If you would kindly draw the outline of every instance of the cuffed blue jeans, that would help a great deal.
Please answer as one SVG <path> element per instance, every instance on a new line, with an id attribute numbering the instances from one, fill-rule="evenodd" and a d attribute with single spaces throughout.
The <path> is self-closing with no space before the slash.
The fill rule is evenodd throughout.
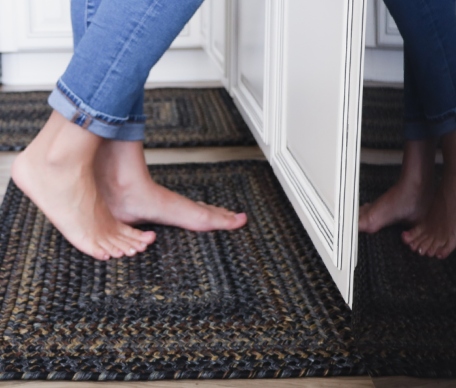
<path id="1" fill-rule="evenodd" d="M 405 139 L 410 140 L 420 140 L 433 137 L 438 137 L 456 130 L 456 5 L 455 0 L 384 0 L 399 29 L 404 40 L 404 95 L 405 117 Z"/>
<path id="2" fill-rule="evenodd" d="M 50 105 L 67 119 L 101 137 L 118 140 L 137 141 L 144 139 L 145 117 L 143 111 L 144 85 L 150 71 L 204 0 L 72 0 L 72 20 L 74 36 L 74 54 L 68 67 L 49 97 Z"/>

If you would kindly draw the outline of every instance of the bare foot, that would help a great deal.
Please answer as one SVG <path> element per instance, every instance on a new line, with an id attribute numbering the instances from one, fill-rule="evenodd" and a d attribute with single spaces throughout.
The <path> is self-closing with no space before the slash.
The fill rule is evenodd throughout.
<path id="1" fill-rule="evenodd" d="M 456 148 L 456 131 L 443 136 L 442 147 L 444 162 L 444 171 L 443 178 L 431 207 L 424 220 L 420 222 L 412 229 L 403 233 L 402 236 L 404 243 L 408 244 L 412 250 L 417 252 L 424 256 L 435 257 L 442 259 L 446 258 L 456 247 L 456 154 L 454 151 Z"/>
<path id="2" fill-rule="evenodd" d="M 446 258 L 456 247 L 456 174 L 446 173 L 438 190 L 431 207 L 425 218 L 409 231 L 403 232 L 402 237 L 404 243 L 408 244 L 412 250 L 423 256 L 436 257 L 440 259 Z"/>
<path id="3" fill-rule="evenodd" d="M 132 256 L 139 251 L 144 251 L 148 244 L 152 243 L 155 237 L 154 232 L 143 232 L 121 223 L 114 218 L 97 190 L 93 173 L 94 156 L 101 142 L 100 138 L 70 122 L 54 111 L 48 122 L 33 142 L 15 160 L 12 170 L 12 178 L 17 185 L 43 212 L 58 230 L 79 250 L 99 260 L 106 260 L 112 257 L 118 258 L 124 255 Z"/>
<path id="4" fill-rule="evenodd" d="M 240 228 L 248 221 L 245 213 L 236 214 L 228 210 L 203 203 L 192 201 L 159 185 L 152 180 L 147 169 L 141 142 L 104 141 L 97 155 L 96 167 L 97 175 L 97 183 L 112 213 L 118 220 L 130 224 L 144 223 L 148 222 L 179 227 L 195 231 L 228 230 Z"/>
<path id="5" fill-rule="evenodd" d="M 359 232 L 375 233 L 387 226 L 398 223 L 414 224 L 424 217 L 429 207 L 432 196 L 432 191 L 425 187 L 420 183 L 405 182 L 400 180 L 384 194 L 373 203 L 367 203 L 360 207 L 359 216 Z"/>
<path id="6" fill-rule="evenodd" d="M 408 141 L 405 147 L 403 164 L 401 174 L 399 181 L 384 194 L 373 203 L 368 203 L 360 207 L 359 216 L 359 232 L 375 233 L 386 226 L 397 223 L 402 223 L 415 224 L 423 218 L 428 210 L 432 199 L 433 189 L 433 175 L 435 152 L 435 145 L 433 140 L 427 141 Z"/>

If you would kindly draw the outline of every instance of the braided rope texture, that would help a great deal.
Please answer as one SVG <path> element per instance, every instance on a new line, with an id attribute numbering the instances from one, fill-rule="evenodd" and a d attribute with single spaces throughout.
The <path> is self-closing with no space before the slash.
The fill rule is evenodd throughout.
<path id="1" fill-rule="evenodd" d="M 192 146 L 244 146 L 256 144 L 254 139 L 230 96 L 224 88 L 187 89 L 181 88 L 145 89 L 144 111 L 147 116 L 144 147 L 149 148 L 164 148 Z M 18 151 L 23 149 L 29 144 L 44 125 L 51 112 L 51 108 L 47 103 L 48 92 L 6 92 L 0 94 L 0 151 Z"/>
<path id="2" fill-rule="evenodd" d="M 360 234 L 359 245 L 358 262 L 355 273 L 353 317 L 353 326 L 356 340 L 371 375 L 377 376 L 394 375 L 407 375 L 421 377 L 456 377 L 456 254 L 454 253 L 446 260 L 431 259 L 414 253 L 401 241 L 401 232 L 410 228 L 402 225 L 388 227 L 373 235 Z M 361 169 L 360 185 L 361 203 L 372 202 L 396 182 L 400 173 L 400 166 L 375 166 L 363 165 Z M 441 176 L 441 169 L 437 169 L 437 176 Z"/>
<path id="3" fill-rule="evenodd" d="M 365 87 L 363 93 L 363 105 L 362 126 L 361 143 L 363 147 L 377 149 L 402 149 L 404 144 L 403 131 L 403 112 L 404 106 L 403 98 L 404 92 L 402 88 L 380 87 Z"/>
<path id="4" fill-rule="evenodd" d="M 158 240 L 145 251 L 134 257 L 104 262 L 91 259 L 72 247 L 11 181 L 1 209 L 0 280 L 0 379 L 131 380 L 220 378 L 284 378 L 288 377 L 358 375 L 366 372 L 355 346 L 350 326 L 351 313 L 266 161 L 242 161 L 221 163 L 149 166 L 150 172 L 156 181 L 192 199 L 247 212 L 249 219 L 247 226 L 238 230 L 198 233 L 167 226 L 145 225 L 141 228 L 156 230 Z"/>

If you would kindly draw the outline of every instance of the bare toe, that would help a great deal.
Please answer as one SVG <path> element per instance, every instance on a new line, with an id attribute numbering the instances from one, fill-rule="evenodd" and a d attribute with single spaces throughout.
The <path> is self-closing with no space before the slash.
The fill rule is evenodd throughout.
<path id="1" fill-rule="evenodd" d="M 104 241 L 100 242 L 100 246 L 109 253 L 110 256 L 114 258 L 119 258 L 123 256 L 124 255 L 123 251 L 118 248 L 117 246 L 107 239 Z"/>
<path id="2" fill-rule="evenodd" d="M 134 256 L 137 252 L 132 243 L 120 235 L 115 238 L 115 239 L 111 240 L 113 244 L 114 245 L 120 250 L 122 251 L 123 255 L 130 257 Z"/>
<path id="3" fill-rule="evenodd" d="M 427 236 L 420 242 L 422 243 L 418 244 L 418 250 L 417 248 L 418 253 L 422 256 L 428 256 L 428 252 L 430 248 L 433 244 L 434 242 L 434 240 L 433 236 Z"/>
<path id="4" fill-rule="evenodd" d="M 105 249 L 104 250 L 101 246 L 97 246 L 93 251 L 94 252 L 90 255 L 93 257 L 98 260 L 106 261 L 110 259 L 110 256 Z"/>
<path id="5" fill-rule="evenodd" d="M 118 238 L 126 241 L 124 242 L 130 244 L 132 248 L 138 252 L 144 252 L 146 249 L 148 245 L 148 244 L 145 243 L 134 239 L 127 239 L 123 236 Z"/>
<path id="6" fill-rule="evenodd" d="M 410 245 L 415 242 L 415 246 L 417 242 L 416 240 L 422 237 L 422 235 L 424 232 L 424 227 L 420 224 L 418 224 L 418 225 L 411 229 L 412 230 L 405 231 L 401 234 L 404 243 L 407 245 Z"/>
<path id="7" fill-rule="evenodd" d="M 155 232 L 151 231 L 147 231 L 145 232 L 135 228 L 133 228 L 127 225 L 122 225 L 121 232 L 122 235 L 128 239 L 133 239 L 143 243 L 150 244 L 154 242 L 156 237 L 156 236 Z"/>
<path id="8" fill-rule="evenodd" d="M 424 233 L 420 236 L 419 236 L 409 244 L 408 244 L 411 250 L 420 254 L 421 255 L 425 254 L 424 253 L 423 248 L 422 250 L 421 245 L 428 237 Z"/>
<path id="9" fill-rule="evenodd" d="M 449 243 L 446 243 L 444 246 L 437 250 L 436 255 L 437 258 L 440 259 L 445 259 L 449 256 L 453 249 L 454 248 L 451 248 Z"/>
<path id="10" fill-rule="evenodd" d="M 217 212 L 210 212 L 207 221 L 202 224 L 206 224 L 206 227 L 203 226 L 203 229 L 211 230 L 215 229 L 216 230 L 230 230 L 239 228 L 243 226 L 247 221 L 247 217 L 245 213 L 236 214 L 234 216 L 226 214 L 217 214 Z"/>
<path id="11" fill-rule="evenodd" d="M 435 239 L 430 248 L 428 249 L 427 254 L 430 257 L 435 257 L 437 256 L 437 252 L 444 246 L 444 243 L 440 240 Z"/>

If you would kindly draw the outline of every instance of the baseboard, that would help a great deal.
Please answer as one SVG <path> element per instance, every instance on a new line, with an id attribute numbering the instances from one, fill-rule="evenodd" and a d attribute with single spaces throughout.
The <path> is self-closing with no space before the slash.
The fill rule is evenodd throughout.
<path id="1" fill-rule="evenodd" d="M 369 81 L 395 83 L 403 83 L 403 50 L 387 50 L 366 48 L 365 57 L 364 80 Z"/>

